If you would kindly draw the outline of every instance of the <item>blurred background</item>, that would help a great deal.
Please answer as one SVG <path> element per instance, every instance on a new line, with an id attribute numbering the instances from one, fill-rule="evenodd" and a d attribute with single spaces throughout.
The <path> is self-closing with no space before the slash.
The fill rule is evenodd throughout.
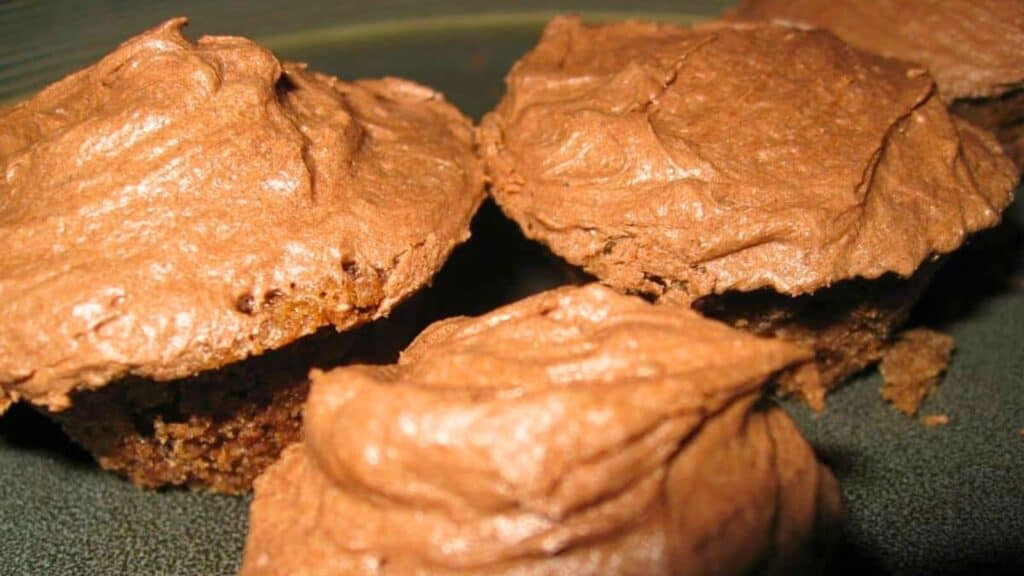
<path id="1" fill-rule="evenodd" d="M 629 13 L 686 20 L 717 14 L 731 3 L 727 0 L 575 1 L 507 0 L 486 1 L 468 0 L 384 0 L 338 1 L 297 0 L 282 1 L 258 0 L 120 0 L 7 0 L 0 3 L 0 99 L 7 100 L 30 92 L 94 61 L 129 36 L 171 17 L 187 15 L 191 22 L 188 33 L 194 36 L 210 33 L 249 36 L 287 58 L 306 59 L 317 51 L 372 38 L 381 39 L 413 31 L 419 34 L 436 29 L 489 31 L 500 35 L 499 30 L 565 12 L 583 12 L 595 16 Z M 420 59 L 406 54 L 405 60 L 415 62 Z"/>

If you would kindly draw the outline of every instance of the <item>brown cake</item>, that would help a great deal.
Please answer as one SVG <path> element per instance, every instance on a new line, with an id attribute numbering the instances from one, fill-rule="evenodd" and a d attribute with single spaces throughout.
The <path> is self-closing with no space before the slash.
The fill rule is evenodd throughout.
<path id="1" fill-rule="evenodd" d="M 340 332 L 382 316 L 430 280 L 455 245 L 467 238 L 469 221 L 484 194 L 469 121 L 431 89 L 394 78 L 347 83 L 277 59 L 268 51 L 241 37 L 203 37 L 193 44 L 179 33 L 185 19 L 175 19 L 132 39 L 95 64 L 47 88 L 28 101 L 0 111 L 0 241 L 6 248 L 0 269 L 0 408 L 20 399 L 53 413 L 103 464 L 145 485 L 184 484 L 230 491 L 241 489 L 296 436 L 308 368 L 341 362 L 349 338 L 324 333 L 312 340 L 284 347 L 328 324 Z"/>
<path id="2" fill-rule="evenodd" d="M 947 369 L 954 347 L 954 339 L 950 335 L 928 329 L 919 328 L 903 332 L 895 344 L 887 350 L 879 366 L 885 384 L 880 390 L 880 394 L 898 410 L 910 416 L 916 415 L 924 399 L 936 389 L 941 374 Z"/>
<path id="3" fill-rule="evenodd" d="M 595 284 L 546 292 L 475 318 L 462 317 L 438 322 L 423 332 L 394 365 L 345 367 L 315 374 L 305 414 L 303 443 L 293 446 L 256 482 L 242 575 L 464 574 L 609 576 L 624 575 L 746 574 L 756 567 L 765 573 L 796 574 L 818 566 L 842 514 L 838 486 L 782 410 L 761 398 L 763 384 L 772 374 L 809 357 L 810 352 L 782 341 L 759 338 L 704 318 L 682 306 L 656 306 Z"/>
<path id="4" fill-rule="evenodd" d="M 944 99 L 951 103 L 953 111 L 994 132 L 1018 166 L 1024 168 L 1024 2 L 1017 0 L 742 0 L 725 17 L 740 20 L 780 20 L 828 29 L 858 48 L 901 59 L 920 63 L 930 70 Z"/>
<path id="5" fill-rule="evenodd" d="M 71 394 L 71 408 L 51 414 L 74 441 L 86 448 L 103 468 L 121 473 L 139 486 L 154 488 L 166 485 L 180 485 L 228 493 L 250 491 L 253 480 L 280 456 L 282 449 L 300 439 L 302 406 L 308 392 L 308 373 L 311 367 L 332 368 L 349 360 L 352 340 L 357 334 L 338 334 L 329 328 L 265 354 L 185 378 L 165 382 L 138 377 L 124 377 L 101 388 Z"/>
<path id="6" fill-rule="evenodd" d="M 783 390 L 800 392 L 811 404 L 820 405 L 825 390 L 877 360 L 931 275 L 938 257 L 957 248 L 971 232 L 994 225 L 1011 199 L 1017 173 L 989 134 L 948 115 L 927 72 L 905 63 L 856 50 L 828 32 L 768 24 L 715 24 L 693 29 L 635 21 L 588 27 L 575 18 L 557 18 L 548 25 L 538 45 L 515 65 L 506 79 L 507 91 L 498 108 L 483 119 L 479 139 L 494 198 L 528 235 L 615 288 L 665 301 L 681 302 L 742 328 L 799 342 L 816 350 L 816 360 L 782 376 Z"/>

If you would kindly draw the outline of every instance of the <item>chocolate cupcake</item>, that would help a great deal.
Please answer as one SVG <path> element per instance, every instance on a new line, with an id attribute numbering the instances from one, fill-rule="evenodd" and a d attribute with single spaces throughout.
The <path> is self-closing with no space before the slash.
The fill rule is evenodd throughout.
<path id="1" fill-rule="evenodd" d="M 810 352 L 782 341 L 757 338 L 674 305 L 656 306 L 595 284 L 546 292 L 478 317 L 443 320 L 426 329 L 393 366 L 348 366 L 327 373 L 315 372 L 306 411 L 304 437 L 257 481 L 241 575 L 526 574 L 619 575 L 745 574 L 755 566 L 769 573 L 797 573 L 816 565 L 832 540 L 842 508 L 837 484 L 781 409 L 761 399 L 762 385 L 772 374 L 809 357 Z"/>
<path id="2" fill-rule="evenodd" d="M 953 111 L 994 132 L 1004 147 L 1020 168 L 1024 168 L 1024 4 L 1018 0 L 943 0 L 939 2 L 919 0 L 741 0 L 725 17 L 737 20 L 779 20 L 828 29 L 858 48 L 896 58 L 919 63 L 929 69 L 943 98 L 952 105 Z"/>
<path id="3" fill-rule="evenodd" d="M 549 23 L 538 45 L 511 69 L 502 103 L 481 122 L 479 142 L 495 200 L 526 234 L 615 288 L 665 301 L 681 302 L 742 328 L 799 342 L 815 350 L 815 361 L 781 376 L 783 391 L 799 391 L 811 404 L 820 405 L 824 390 L 875 361 L 931 276 L 937 256 L 955 250 L 971 232 L 994 225 L 1011 199 L 1017 173 L 989 134 L 947 114 L 926 71 L 850 47 L 830 33 L 769 24 L 710 25 L 695 29 L 638 22 L 589 27 L 574 18 L 559 18 Z"/>
<path id="4" fill-rule="evenodd" d="M 106 467 L 123 473 L 141 485 L 183 484 L 223 491 L 241 491 L 296 436 L 309 366 L 337 364 L 343 358 L 348 338 L 327 333 L 285 347 L 327 325 L 340 332 L 382 316 L 429 281 L 456 244 L 468 238 L 468 223 L 482 197 L 482 179 L 473 151 L 471 123 L 433 90 L 395 78 L 347 82 L 305 70 L 304 65 L 279 62 L 269 51 L 241 37 L 203 37 L 193 44 L 179 33 L 185 19 L 174 19 L 132 39 L 94 65 L 53 84 L 28 101 L 0 111 L 0 243 L 6 247 L 0 266 L 0 395 L 3 404 L 25 400 L 49 412 Z"/>

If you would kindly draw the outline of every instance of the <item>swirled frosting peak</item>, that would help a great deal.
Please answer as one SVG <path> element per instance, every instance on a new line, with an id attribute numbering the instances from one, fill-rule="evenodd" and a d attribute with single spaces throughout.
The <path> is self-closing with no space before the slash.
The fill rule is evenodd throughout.
<path id="1" fill-rule="evenodd" d="M 826 528 L 839 512 L 837 485 L 782 411 L 759 403 L 762 384 L 775 372 L 809 356 L 793 345 L 747 335 L 681 308 L 656 306 L 597 285 L 546 292 L 477 318 L 457 318 L 433 324 L 392 366 L 355 366 L 316 374 L 305 414 L 305 439 L 258 481 L 242 574 L 665 574 L 740 573 L 759 562 L 786 564 L 797 560 L 816 528 Z"/>
<path id="2" fill-rule="evenodd" d="M 482 196 L 482 181 L 474 155 L 471 123 L 434 91 L 398 78 L 347 83 L 305 70 L 302 65 L 279 62 L 269 51 L 242 37 L 204 37 L 193 43 L 182 36 L 180 17 L 131 39 L 97 63 L 58 82 L 23 103 L 0 111 L 0 390 L 0 404 L 21 397 L 56 410 L 67 406 L 70 391 L 100 386 L 124 374 L 163 379 L 182 377 L 279 346 L 329 323 L 341 329 L 387 313 L 393 305 L 430 279 L 454 245 L 468 237 L 468 223 Z"/>

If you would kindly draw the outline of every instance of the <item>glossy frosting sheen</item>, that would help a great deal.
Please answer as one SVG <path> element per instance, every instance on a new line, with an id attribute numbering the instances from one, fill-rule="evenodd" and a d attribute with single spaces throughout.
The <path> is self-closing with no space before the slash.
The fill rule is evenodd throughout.
<path id="1" fill-rule="evenodd" d="M 862 49 L 922 64 L 930 70 L 944 96 L 949 99 L 994 96 L 1024 85 L 1024 0 L 742 0 L 726 16 L 735 19 L 777 19 L 831 30 L 848 42 Z"/>
<path id="2" fill-rule="evenodd" d="M 764 381 L 776 371 L 808 357 L 808 352 L 784 342 L 755 338 L 681 308 L 653 305 L 597 285 L 546 292 L 477 318 L 455 318 L 432 325 L 408 348 L 397 365 L 347 367 L 315 375 L 305 414 L 305 442 L 293 448 L 257 482 L 242 574 L 571 574 L 575 575 L 740 573 L 759 562 L 780 565 L 797 561 L 809 537 L 826 538 L 840 508 L 837 485 L 781 409 L 756 404 Z"/>
<path id="3" fill-rule="evenodd" d="M 927 73 L 900 62 L 857 51 L 829 33 L 768 24 L 711 25 L 695 29 L 635 22 L 589 27 L 570 17 L 551 21 L 537 46 L 516 64 L 506 79 L 507 93 L 497 109 L 484 118 L 480 131 L 481 146 L 496 201 L 528 234 L 615 287 L 687 301 L 708 294 L 769 287 L 786 294 L 808 293 L 841 280 L 857 277 L 875 278 L 891 271 L 908 277 L 928 257 L 956 249 L 969 232 L 995 224 L 1010 199 L 1016 178 L 1013 167 L 988 135 L 948 116 Z"/>
<path id="4" fill-rule="evenodd" d="M 56 410 L 67 406 L 67 393 L 78 387 L 96 387 L 127 373 L 162 379 L 181 377 L 286 343 L 329 322 L 341 329 L 386 313 L 395 303 L 429 280 L 454 245 L 468 237 L 468 223 L 482 196 L 482 178 L 472 152 L 472 125 L 436 92 L 403 80 L 387 79 L 347 83 L 278 61 L 270 52 L 243 38 L 205 37 L 192 44 L 179 33 L 184 19 L 173 20 L 130 40 L 95 65 L 59 81 L 25 103 L 0 111 L 0 245 L 4 246 L 0 278 L 0 402 L 23 398 Z"/>
<path id="5" fill-rule="evenodd" d="M 726 14 L 727 18 L 739 20 L 780 20 L 828 29 L 852 44 L 865 50 L 922 64 L 929 69 L 945 99 L 951 102 L 953 111 L 995 134 L 1007 152 L 1024 171 L 1024 0 L 744 0 Z"/>

